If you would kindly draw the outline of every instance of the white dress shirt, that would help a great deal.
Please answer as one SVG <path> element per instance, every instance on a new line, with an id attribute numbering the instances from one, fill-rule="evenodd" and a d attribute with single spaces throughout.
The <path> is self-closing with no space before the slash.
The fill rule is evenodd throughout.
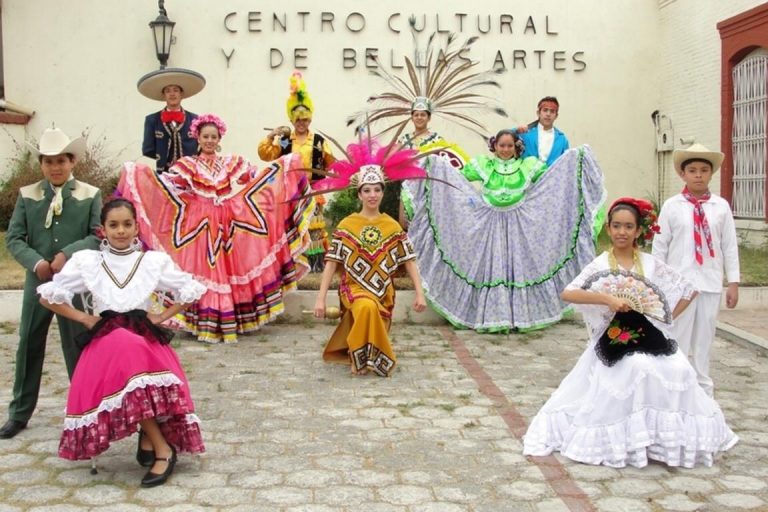
<path id="1" fill-rule="evenodd" d="M 554 127 L 547 130 L 544 129 L 539 126 L 538 130 L 538 156 L 540 160 L 546 162 L 548 159 L 553 146 L 555 136 Z"/>
<path id="2" fill-rule="evenodd" d="M 702 239 L 703 264 L 699 265 L 695 258 L 694 228 L 693 215 L 694 205 L 686 200 L 682 194 L 677 194 L 666 201 L 661 210 L 658 221 L 661 232 L 654 237 L 652 248 L 652 254 L 676 269 L 698 289 L 703 292 L 718 293 L 722 291 L 724 269 L 728 283 L 739 283 L 740 277 L 738 246 L 735 225 L 729 204 L 722 198 L 713 194 L 702 206 L 710 229 L 715 257 L 710 256 L 706 240 Z"/>

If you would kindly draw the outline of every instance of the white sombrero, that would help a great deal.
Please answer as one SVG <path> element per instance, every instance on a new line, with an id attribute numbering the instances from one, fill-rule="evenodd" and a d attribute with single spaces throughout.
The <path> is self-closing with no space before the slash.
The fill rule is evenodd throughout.
<path id="1" fill-rule="evenodd" d="M 42 134 L 39 141 L 38 148 L 28 143 L 27 144 L 35 158 L 42 155 L 47 156 L 52 156 L 69 153 L 74 155 L 76 159 L 80 159 L 85 155 L 86 147 L 86 143 L 84 137 L 79 137 L 75 139 L 70 139 L 60 128 L 48 128 Z"/>
<path id="2" fill-rule="evenodd" d="M 677 149 L 673 151 L 673 161 L 675 170 L 679 173 L 682 173 L 682 164 L 688 160 L 695 159 L 705 160 L 711 163 L 713 173 L 717 171 L 720 167 L 724 158 L 724 153 L 716 151 L 711 151 L 701 144 L 694 144 L 685 149 Z"/>
<path id="3" fill-rule="evenodd" d="M 184 98 L 188 98 L 200 92 L 204 87 L 206 83 L 205 79 L 201 74 L 191 70 L 182 68 L 164 68 L 149 73 L 140 78 L 137 84 L 138 91 L 146 97 L 155 100 L 164 101 L 163 93 L 163 89 L 170 85 L 177 85 L 183 90 Z"/>

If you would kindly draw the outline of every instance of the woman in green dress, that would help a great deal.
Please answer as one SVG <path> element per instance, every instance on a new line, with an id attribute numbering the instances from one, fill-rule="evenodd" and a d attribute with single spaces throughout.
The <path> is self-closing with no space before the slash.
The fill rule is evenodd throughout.
<path id="1" fill-rule="evenodd" d="M 489 147 L 494 156 L 480 156 L 472 159 L 461 169 L 461 173 L 470 181 L 481 181 L 483 185 L 483 197 L 489 205 L 499 207 L 504 207 L 516 204 L 525 196 L 525 191 L 541 177 L 547 171 L 547 165 L 533 156 L 519 158 L 524 150 L 523 144 L 516 134 L 510 130 L 505 129 L 499 131 L 495 137 L 491 137 L 489 141 Z"/>

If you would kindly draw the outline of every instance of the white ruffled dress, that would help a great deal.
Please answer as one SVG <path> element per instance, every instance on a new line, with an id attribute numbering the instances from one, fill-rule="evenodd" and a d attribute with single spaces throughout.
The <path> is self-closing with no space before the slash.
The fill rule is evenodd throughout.
<path id="1" fill-rule="evenodd" d="M 594 305 L 574 305 L 582 313 L 590 334 L 588 346 L 572 370 L 533 419 L 524 438 L 523 454 L 543 457 L 557 451 L 569 458 L 583 463 L 621 468 L 626 466 L 645 467 L 650 459 L 672 466 L 692 467 L 697 464 L 712 465 L 715 453 L 730 449 L 739 439 L 727 425 L 720 407 L 698 384 L 695 372 L 685 356 L 678 350 L 671 355 L 628 354 L 611 367 L 605 365 L 598 357 L 595 350 L 596 343 L 608 327 L 613 315 L 607 307 Z M 694 290 L 675 270 L 650 255 L 642 253 L 641 261 L 646 278 L 659 287 L 672 310 L 680 299 L 692 297 Z M 594 273 L 610 269 L 606 252 L 591 262 L 567 288 L 579 290 Z M 654 319 L 647 318 L 669 339 L 669 326 Z"/>

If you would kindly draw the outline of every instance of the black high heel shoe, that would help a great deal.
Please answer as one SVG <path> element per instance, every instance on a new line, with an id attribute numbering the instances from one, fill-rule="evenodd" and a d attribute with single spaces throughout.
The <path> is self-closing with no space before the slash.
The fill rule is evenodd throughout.
<path id="1" fill-rule="evenodd" d="M 136 455 L 136 459 L 140 466 L 145 467 L 151 467 L 155 461 L 155 457 L 154 450 L 146 450 L 141 447 L 141 441 L 144 435 L 143 431 L 139 429 L 138 443 Z"/>
<path id="2" fill-rule="evenodd" d="M 176 449 L 172 446 L 171 447 L 172 453 L 170 457 L 159 457 L 155 456 L 155 461 L 164 461 L 168 462 L 166 470 L 162 473 L 158 474 L 148 471 L 142 479 L 141 482 L 141 486 L 147 488 L 157 486 L 164 484 L 172 473 L 174 469 L 177 459 Z"/>

